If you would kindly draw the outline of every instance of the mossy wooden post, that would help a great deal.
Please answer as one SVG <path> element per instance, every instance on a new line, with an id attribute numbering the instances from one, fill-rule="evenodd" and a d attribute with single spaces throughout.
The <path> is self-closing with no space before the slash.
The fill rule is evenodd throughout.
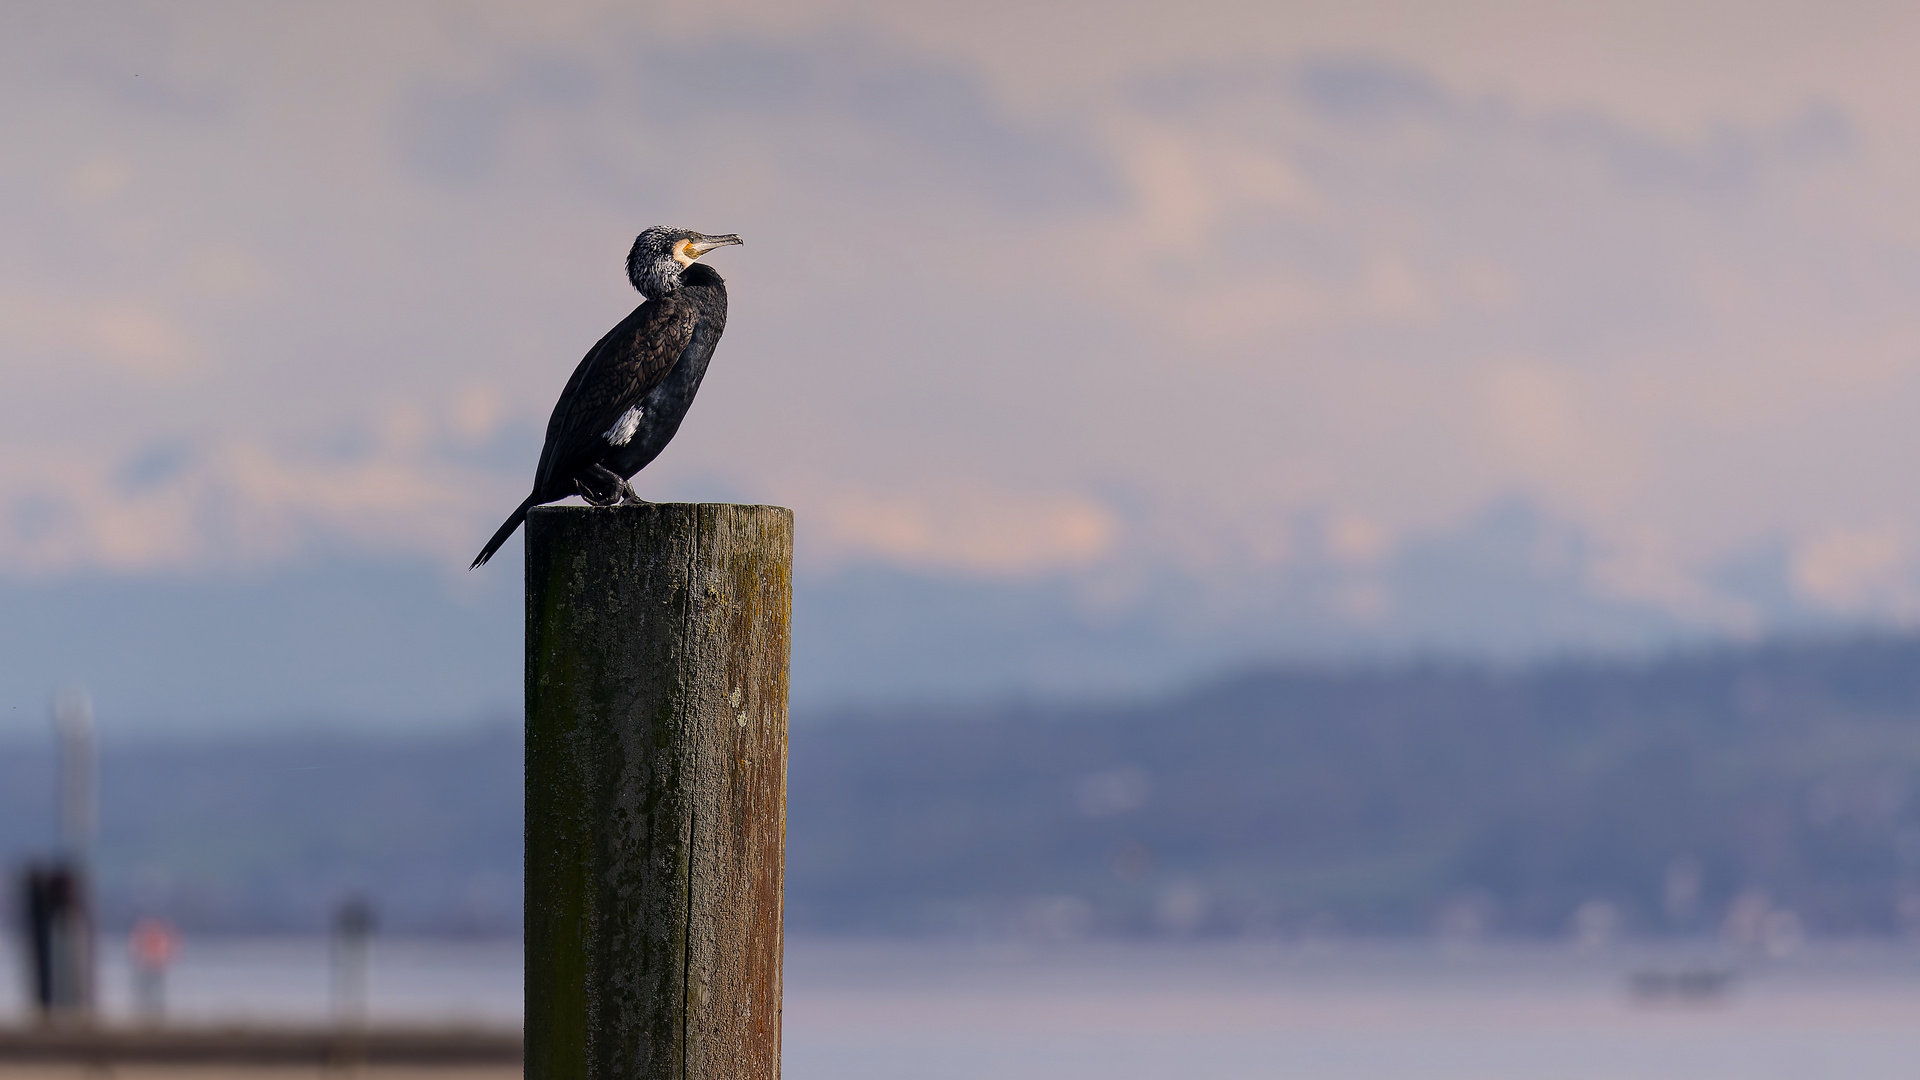
<path id="1" fill-rule="evenodd" d="M 526 786 L 525 1075 L 532 1080 L 770 1080 L 779 1076 L 787 713 L 792 513 L 783 508 L 716 504 L 656 504 L 607 507 L 536 507 L 526 523 Z"/>

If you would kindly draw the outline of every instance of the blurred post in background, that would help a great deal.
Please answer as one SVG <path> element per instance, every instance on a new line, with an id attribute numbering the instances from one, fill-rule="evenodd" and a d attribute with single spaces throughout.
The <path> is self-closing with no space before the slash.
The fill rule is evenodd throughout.
<path id="1" fill-rule="evenodd" d="M 357 1027 L 364 1024 L 367 1016 L 371 937 L 375 926 L 375 917 L 370 903 L 362 897 L 352 895 L 335 908 L 331 955 L 332 1004 L 334 1020 L 340 1027 Z"/>
<path id="2" fill-rule="evenodd" d="M 57 812 L 60 844 L 56 856 L 30 863 L 21 877 L 21 886 L 29 988 L 33 1003 L 43 1020 L 82 1021 L 90 1020 L 94 998 L 94 947 L 88 888 L 90 853 L 95 823 L 93 714 L 90 696 L 82 686 L 65 686 L 54 698 L 53 717 L 58 745 Z"/>
<path id="3" fill-rule="evenodd" d="M 51 1021 L 86 1020 L 91 1004 L 90 926 L 85 904 L 84 884 L 74 865 L 62 858 L 30 862 L 22 876 L 23 908 L 27 944 L 26 955 L 32 1000 L 41 1019 Z"/>
<path id="4" fill-rule="evenodd" d="M 54 718 L 59 748 L 59 831 L 63 851 L 84 873 L 89 863 L 96 822 L 94 721 L 90 695 L 84 687 L 72 684 L 59 692 L 54 703 Z"/>
<path id="5" fill-rule="evenodd" d="M 779 1076 L 792 512 L 781 508 L 711 504 L 649 504 L 609 508 L 542 507 L 529 514 L 526 537 L 526 1077 L 548 1080 L 617 1076 L 688 1080 Z"/>

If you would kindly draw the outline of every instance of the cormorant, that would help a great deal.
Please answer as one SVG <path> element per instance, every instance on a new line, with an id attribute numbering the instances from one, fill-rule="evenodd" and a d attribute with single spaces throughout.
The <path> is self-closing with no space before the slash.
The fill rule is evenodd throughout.
<path id="1" fill-rule="evenodd" d="M 627 480 L 659 455 L 676 432 L 694 398 L 727 320 L 727 299 L 724 281 L 715 270 L 696 261 L 712 249 L 742 243 L 737 235 L 712 235 L 657 225 L 638 235 L 627 259 L 628 278 L 646 300 L 595 345 L 576 367 L 551 414 L 531 493 L 496 532 L 469 568 L 483 566 L 524 520 L 530 507 L 578 494 L 596 506 L 641 501 Z"/>

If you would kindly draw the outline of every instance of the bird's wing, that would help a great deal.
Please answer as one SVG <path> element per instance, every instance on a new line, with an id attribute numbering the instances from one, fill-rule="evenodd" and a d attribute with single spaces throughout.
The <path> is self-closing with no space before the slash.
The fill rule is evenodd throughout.
<path id="1" fill-rule="evenodd" d="M 607 448 L 605 433 L 616 424 L 624 412 L 662 382 L 694 338 L 698 312 L 691 301 L 676 292 L 642 303 L 588 352 L 571 376 L 552 413 L 536 477 L 536 489 L 546 493 L 554 480 L 565 481 L 575 470 L 601 456 Z"/>

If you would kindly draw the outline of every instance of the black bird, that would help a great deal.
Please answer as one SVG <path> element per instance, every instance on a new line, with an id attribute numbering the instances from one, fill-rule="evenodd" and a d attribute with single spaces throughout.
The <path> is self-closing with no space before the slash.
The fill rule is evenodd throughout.
<path id="1" fill-rule="evenodd" d="M 711 236 L 685 229 L 657 225 L 638 235 L 627 259 L 628 278 L 646 300 L 595 345 L 574 370 L 551 415 L 531 494 L 493 535 L 469 569 L 483 566 L 524 520 L 530 507 L 578 494 L 596 506 L 641 501 L 627 480 L 657 457 L 674 436 L 694 398 L 727 320 L 727 297 L 724 281 L 715 270 L 696 261 L 712 249 L 742 243 L 737 234 Z"/>

